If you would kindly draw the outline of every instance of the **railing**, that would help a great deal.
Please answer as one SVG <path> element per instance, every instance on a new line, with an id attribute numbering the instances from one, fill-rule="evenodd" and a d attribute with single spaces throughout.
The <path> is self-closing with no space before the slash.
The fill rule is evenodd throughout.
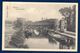
<path id="1" fill-rule="evenodd" d="M 66 32 L 52 31 L 51 33 L 49 33 L 49 36 L 51 36 L 54 39 L 59 42 L 60 45 L 59 46 L 60 49 L 63 49 L 64 46 L 66 46 L 67 47 L 67 49 L 70 49 L 70 47 L 75 48 L 75 39 L 76 37 L 75 36 L 76 36 L 75 33 L 74 34 L 73 33 L 66 33 Z M 55 34 L 59 34 L 60 36 L 62 36 L 62 37 L 56 37 L 54 36 Z M 53 33 L 52 35 L 51 33 Z M 73 44 L 74 46 L 72 46 Z M 64 36 L 64 37 L 63 37 Z M 66 37 L 66 38 L 65 38 Z"/>
<path id="2" fill-rule="evenodd" d="M 74 33 L 74 35 L 65 33 L 59 32 L 54 32 L 56 33 L 60 35 L 61 35 L 72 38 L 76 38 L 75 35 Z"/>
<path id="3" fill-rule="evenodd" d="M 57 34 L 68 37 L 72 38 L 76 38 L 75 35 L 76 37 L 76 33 L 67 31 L 63 32 L 51 30 L 53 33 Z"/>
<path id="4" fill-rule="evenodd" d="M 75 37 L 76 33 L 74 32 L 69 31 L 65 31 L 63 32 L 67 34 L 74 35 Z"/>

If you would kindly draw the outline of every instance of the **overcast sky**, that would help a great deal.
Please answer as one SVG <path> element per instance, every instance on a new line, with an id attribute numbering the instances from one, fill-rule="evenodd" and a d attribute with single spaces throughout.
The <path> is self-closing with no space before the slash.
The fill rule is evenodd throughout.
<path id="1" fill-rule="evenodd" d="M 55 19 L 61 19 L 63 16 L 60 14 L 59 9 L 66 7 L 70 7 L 74 5 L 72 4 L 60 4 L 50 3 L 52 4 L 48 3 L 6 3 L 8 4 L 4 4 L 4 9 L 5 7 L 4 11 L 5 10 L 6 19 L 9 20 L 14 20 L 19 17 L 24 18 L 26 18 L 26 20 L 37 21 L 41 20 L 43 16 L 44 19 L 48 18 L 46 19 L 52 19 L 50 18 Z M 8 6 L 8 10 L 7 9 Z M 6 16 L 8 15 L 8 17 Z M 8 11 L 8 14 L 7 13 Z"/>

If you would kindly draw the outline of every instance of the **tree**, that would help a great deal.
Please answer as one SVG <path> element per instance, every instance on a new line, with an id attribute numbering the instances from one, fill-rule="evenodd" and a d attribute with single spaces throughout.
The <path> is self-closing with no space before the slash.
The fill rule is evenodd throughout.
<path id="1" fill-rule="evenodd" d="M 23 27 L 23 22 L 20 17 L 19 19 L 18 17 L 18 19 L 14 21 L 13 26 L 13 28 L 16 30 L 24 28 Z"/>
<path id="2" fill-rule="evenodd" d="M 70 31 L 75 32 L 75 17 L 74 19 L 75 15 L 74 13 L 73 15 L 73 11 L 75 13 L 74 11 L 76 11 L 70 8 L 72 7 L 66 7 L 64 8 L 59 9 L 59 11 L 62 15 L 63 16 L 64 16 L 67 23 L 67 30 Z M 74 6 L 74 8 L 75 8 L 75 7 Z"/>
<path id="3" fill-rule="evenodd" d="M 24 42 L 25 38 L 23 28 L 24 28 L 23 25 L 23 20 L 20 18 L 19 18 L 14 22 L 13 29 L 15 29 L 15 31 L 11 38 L 10 45 L 11 45 L 17 48 L 22 48 L 24 46 Z"/>
<path id="4" fill-rule="evenodd" d="M 69 7 L 70 8 L 66 7 L 65 8 L 61 8 L 59 11 L 65 18 L 65 19 L 67 23 L 67 30 L 70 31 L 71 31 L 70 19 L 71 13 L 71 8 Z"/>
<path id="5" fill-rule="evenodd" d="M 72 11 L 70 7 L 69 8 L 67 7 L 63 8 L 62 8 L 58 11 L 65 17 L 70 17 L 71 15 L 71 11 Z"/>

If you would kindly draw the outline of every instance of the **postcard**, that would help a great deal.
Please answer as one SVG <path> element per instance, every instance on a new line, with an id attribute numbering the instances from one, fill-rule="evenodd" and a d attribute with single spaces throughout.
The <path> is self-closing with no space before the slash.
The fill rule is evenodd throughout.
<path id="1" fill-rule="evenodd" d="M 78 41 L 78 3 L 67 3 L 45 2 L 3 2 L 2 21 L 3 19 L 2 26 L 2 50 L 5 51 L 77 51 L 78 43 L 77 45 Z"/>

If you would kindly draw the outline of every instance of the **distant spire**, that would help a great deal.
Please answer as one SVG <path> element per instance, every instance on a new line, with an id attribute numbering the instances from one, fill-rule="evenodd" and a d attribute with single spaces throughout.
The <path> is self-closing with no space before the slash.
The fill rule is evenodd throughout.
<path id="1" fill-rule="evenodd" d="M 42 19 L 43 21 L 43 16 Z"/>

